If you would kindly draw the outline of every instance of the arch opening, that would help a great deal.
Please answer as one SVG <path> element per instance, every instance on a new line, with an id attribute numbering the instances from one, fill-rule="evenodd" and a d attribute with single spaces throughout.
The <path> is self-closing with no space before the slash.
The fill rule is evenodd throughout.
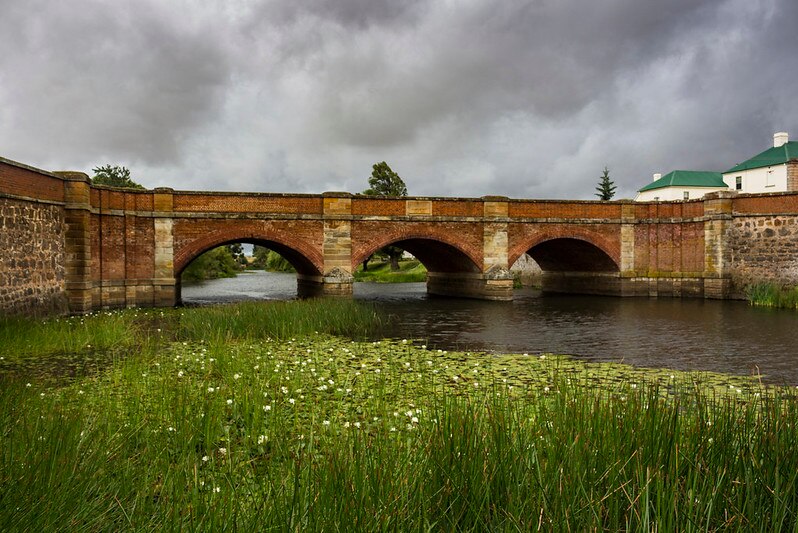
<path id="1" fill-rule="evenodd" d="M 461 297 L 485 298 L 485 277 L 479 264 L 468 254 L 458 246 L 441 240 L 425 237 L 406 237 L 381 243 L 364 252 L 355 261 L 355 270 L 371 255 L 387 246 L 394 247 L 402 250 L 418 261 L 426 270 L 426 275 L 422 279 L 426 279 L 426 290 L 427 294 Z M 355 286 L 355 294 L 365 294 L 361 290 Z M 421 281 L 417 277 L 411 281 Z M 397 277 L 402 278 L 401 274 Z"/>
<path id="2" fill-rule="evenodd" d="M 359 266 L 376 252 L 387 247 L 395 247 L 407 252 L 417 259 L 430 272 L 450 273 L 461 272 L 480 272 L 479 266 L 462 250 L 455 246 L 439 240 L 426 238 L 408 238 L 387 242 L 374 246 L 356 258 L 353 267 L 355 268 Z"/>
<path id="3" fill-rule="evenodd" d="M 311 259 L 301 252 L 285 244 L 271 239 L 246 237 L 242 239 L 222 239 L 202 244 L 175 267 L 176 289 L 175 294 L 177 303 L 217 303 L 261 299 L 289 299 L 313 296 L 320 292 L 322 283 L 320 270 Z M 230 260 L 235 261 L 237 267 L 234 273 L 235 280 L 214 284 L 213 294 L 202 294 L 203 287 L 193 282 L 203 280 L 194 276 L 186 276 L 199 261 L 203 261 L 206 256 L 211 256 L 211 268 L 217 268 L 213 263 L 222 262 L 229 267 Z M 258 247 L 274 254 L 278 260 L 291 268 L 271 268 L 267 265 L 258 263 L 254 253 Z M 184 299 L 184 283 L 192 288 L 188 290 L 189 296 Z M 229 270 L 224 275 L 212 277 L 228 277 Z"/>
<path id="4" fill-rule="evenodd" d="M 593 244 L 583 240 L 571 238 L 558 238 L 542 242 L 533 247 L 526 252 L 540 267 L 543 271 L 566 272 L 616 272 L 620 270 L 617 264 L 604 250 Z"/>
<path id="5" fill-rule="evenodd" d="M 609 295 L 621 295 L 620 269 L 618 263 L 603 249 L 589 241 L 573 238 L 554 238 L 538 243 L 525 252 L 539 269 L 537 276 L 538 283 L 543 292 Z"/>

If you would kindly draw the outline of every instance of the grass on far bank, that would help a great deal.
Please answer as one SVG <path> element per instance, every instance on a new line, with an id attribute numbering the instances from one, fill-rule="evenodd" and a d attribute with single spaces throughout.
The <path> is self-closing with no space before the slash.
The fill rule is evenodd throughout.
<path id="1" fill-rule="evenodd" d="M 585 363 L 565 356 L 447 352 L 404 341 L 361 342 L 334 336 L 378 327 L 380 319 L 370 308 L 345 300 L 317 300 L 166 310 L 109 312 L 68 319 L 4 321 L 0 327 L 0 348 L 7 356 L 27 349 L 27 359 L 46 359 L 47 350 L 77 349 L 80 356 L 98 352 L 126 354 L 93 373 L 64 383 L 7 374 L 0 387 L 0 531 L 132 530 L 359 531 L 454 530 L 458 531 L 599 530 L 796 530 L 798 523 L 798 392 L 795 388 L 765 387 L 750 378 L 641 369 L 615 364 Z"/>
<path id="2" fill-rule="evenodd" d="M 368 271 L 362 271 L 362 265 L 357 268 L 354 274 L 355 281 L 364 281 L 382 283 L 425 282 L 427 271 L 425 267 L 417 259 L 399 261 L 400 271 L 392 271 L 389 262 L 382 263 L 373 261 L 369 263 Z"/>

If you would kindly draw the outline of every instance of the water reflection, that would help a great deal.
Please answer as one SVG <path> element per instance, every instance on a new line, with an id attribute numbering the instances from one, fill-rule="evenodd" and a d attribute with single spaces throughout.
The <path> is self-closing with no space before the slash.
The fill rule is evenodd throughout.
<path id="1" fill-rule="evenodd" d="M 639 366 L 718 371 L 742 374 L 763 373 L 768 381 L 798 384 L 798 313 L 750 307 L 744 302 L 695 299 L 662 299 L 577 296 L 542 296 L 534 290 L 517 290 L 514 302 L 492 302 L 427 296 L 424 283 L 396 284 L 356 283 L 355 298 L 375 303 L 393 319 L 389 336 L 422 339 L 430 346 L 443 349 L 466 349 L 502 352 L 565 353 L 589 360 L 620 361 Z M 288 299 L 296 296 L 296 283 L 293 274 L 256 272 L 225 280 L 218 280 L 182 289 L 186 303 L 217 303 L 248 299 Z"/>

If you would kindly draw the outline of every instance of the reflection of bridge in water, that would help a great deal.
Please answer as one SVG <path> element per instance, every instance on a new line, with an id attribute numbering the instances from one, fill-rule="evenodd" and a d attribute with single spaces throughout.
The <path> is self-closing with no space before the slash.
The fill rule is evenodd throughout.
<path id="1" fill-rule="evenodd" d="M 168 189 L 141 191 L 92 186 L 82 173 L 49 173 L 0 159 L 0 201 L 9 206 L 24 206 L 31 214 L 40 208 L 66 224 L 67 231 L 52 245 L 60 250 L 63 291 L 73 312 L 110 307 L 175 305 L 180 299 L 180 273 L 199 254 L 232 241 L 258 244 L 277 251 L 296 267 L 299 295 L 352 295 L 352 271 L 376 250 L 392 244 L 414 254 L 428 269 L 427 291 L 436 294 L 500 300 L 512 299 L 512 278 L 508 268 L 527 252 L 542 268 L 544 290 L 598 294 L 727 297 L 762 270 L 787 281 L 796 276 L 795 257 L 782 243 L 795 240 L 798 195 L 746 196 L 718 193 L 701 200 L 661 203 L 531 200 L 485 197 L 477 199 L 367 197 L 338 192 L 316 195 L 172 191 Z M 745 253 L 754 237 L 771 240 L 762 244 L 773 253 Z M 746 236 L 742 228 L 750 221 L 771 232 Z M 30 236 L 35 241 L 59 236 Z M 789 218 L 792 233 L 784 233 Z"/>

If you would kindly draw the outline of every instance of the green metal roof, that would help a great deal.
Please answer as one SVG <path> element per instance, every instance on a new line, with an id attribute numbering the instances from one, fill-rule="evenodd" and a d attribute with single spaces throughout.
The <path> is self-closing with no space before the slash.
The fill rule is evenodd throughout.
<path id="1" fill-rule="evenodd" d="M 798 158 L 798 142 L 790 141 L 779 147 L 773 147 L 743 162 L 724 172 L 724 174 L 742 171 L 752 169 L 782 164 L 792 159 Z"/>
<path id="2" fill-rule="evenodd" d="M 675 170 L 666 174 L 657 180 L 651 183 L 638 190 L 640 192 L 674 186 L 725 188 L 727 187 L 722 178 L 722 174 L 718 172 L 700 171 Z"/>

